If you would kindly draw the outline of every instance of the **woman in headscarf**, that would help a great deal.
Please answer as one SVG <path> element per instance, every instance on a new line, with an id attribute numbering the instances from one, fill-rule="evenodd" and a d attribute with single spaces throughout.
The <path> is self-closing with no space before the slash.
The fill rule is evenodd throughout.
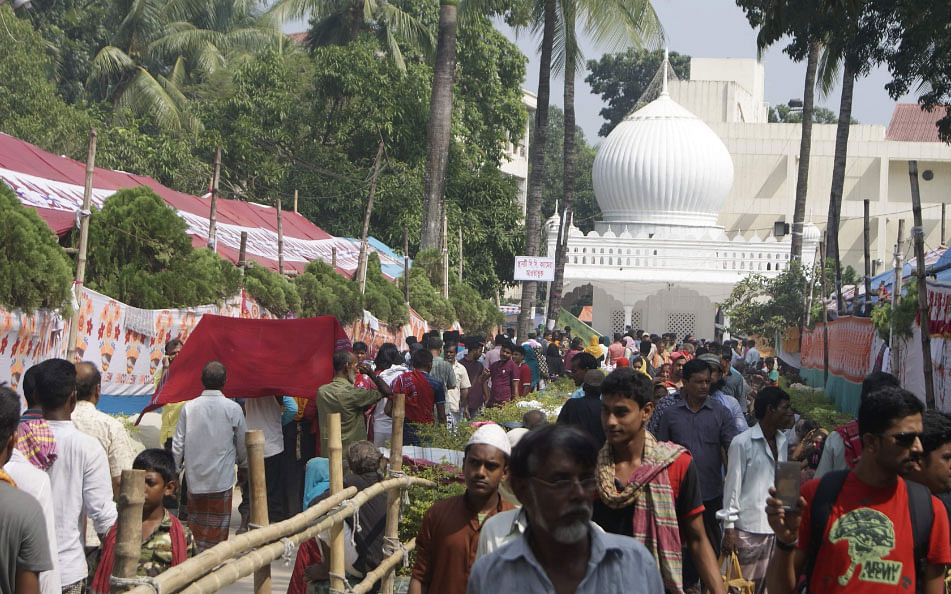
<path id="1" fill-rule="evenodd" d="M 589 346 L 584 349 L 584 353 L 585 352 L 590 354 L 597 359 L 599 363 L 603 361 L 605 355 L 597 335 L 592 335 L 589 342 Z"/>
<path id="2" fill-rule="evenodd" d="M 630 360 L 637 352 L 634 339 L 630 336 L 623 336 L 623 342 L 625 349 L 624 358 Z"/>
<path id="3" fill-rule="evenodd" d="M 570 345 L 564 356 L 564 372 L 570 373 L 571 369 L 571 362 L 574 356 L 582 351 L 583 342 L 580 337 L 576 337 L 571 340 Z"/>
<path id="4" fill-rule="evenodd" d="M 548 345 L 545 357 L 547 361 L 550 379 L 554 380 L 561 376 L 563 372 L 563 360 L 557 344 L 553 341 Z"/>
<path id="5" fill-rule="evenodd" d="M 528 365 L 531 371 L 531 393 L 538 389 L 539 382 L 541 378 L 541 372 L 538 359 L 534 350 L 530 345 L 526 344 L 521 347 L 524 353 L 524 364 Z"/>

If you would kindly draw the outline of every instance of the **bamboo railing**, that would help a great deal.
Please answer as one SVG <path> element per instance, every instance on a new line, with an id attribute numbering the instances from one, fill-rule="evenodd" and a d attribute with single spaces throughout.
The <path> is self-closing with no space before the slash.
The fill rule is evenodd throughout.
<path id="1" fill-rule="evenodd" d="M 270 592 L 269 568 L 273 561 L 290 555 L 299 544 L 329 529 L 332 535 L 329 563 L 332 573 L 343 577 L 343 522 L 369 500 L 386 492 L 388 499 L 386 537 L 388 543 L 398 542 L 399 501 L 404 490 L 414 485 L 432 488 L 436 483 L 419 478 L 406 476 L 400 472 L 404 402 L 403 395 L 396 395 L 393 418 L 393 443 L 390 460 L 392 476 L 361 491 L 354 487 L 342 488 L 342 450 L 339 414 L 332 414 L 329 420 L 329 435 L 331 459 L 331 496 L 295 516 L 275 524 L 267 525 L 233 537 L 166 571 L 128 590 L 126 594 L 144 594 L 181 592 L 191 594 L 214 592 L 247 576 L 255 575 L 255 593 L 262 594 Z M 392 578 L 396 567 L 415 546 L 415 538 L 397 547 L 390 545 L 384 549 L 385 558 L 377 568 L 367 574 L 360 583 L 352 585 L 353 592 L 365 593 L 381 578 L 392 587 Z M 251 472 L 249 490 L 252 494 L 252 509 L 266 509 L 266 495 L 262 472 Z M 259 461 L 249 460 L 249 466 L 263 469 L 263 449 L 252 446 L 263 439 L 260 431 L 249 431 L 246 440 L 249 445 L 249 456 L 261 457 Z M 133 514 L 120 512 L 118 535 L 131 534 L 130 530 L 123 531 L 123 519 Z M 345 587 L 341 579 L 333 580 L 331 585 L 342 591 Z M 140 547 L 140 541 L 125 543 L 125 547 Z M 116 565 L 113 575 L 119 577 Z"/>

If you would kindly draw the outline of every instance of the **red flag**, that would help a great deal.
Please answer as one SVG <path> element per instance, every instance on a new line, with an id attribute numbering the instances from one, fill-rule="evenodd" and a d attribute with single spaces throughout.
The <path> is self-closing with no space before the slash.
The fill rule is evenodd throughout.
<path id="1" fill-rule="evenodd" d="M 227 379 L 223 392 L 230 398 L 250 398 L 279 395 L 315 399 L 318 387 L 333 379 L 332 356 L 338 350 L 351 348 L 350 341 L 337 319 L 333 316 L 288 320 L 242 319 L 207 314 L 202 317 L 171 366 L 167 379 L 155 393 L 142 414 L 168 403 L 180 402 L 196 398 L 202 392 L 201 371 L 208 362 L 219 361 L 226 367 Z"/>

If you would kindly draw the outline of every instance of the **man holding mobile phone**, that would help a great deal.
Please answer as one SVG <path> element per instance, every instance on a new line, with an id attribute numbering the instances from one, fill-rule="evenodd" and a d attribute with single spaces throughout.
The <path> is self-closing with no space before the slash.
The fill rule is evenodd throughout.
<path id="1" fill-rule="evenodd" d="M 728 463 L 723 499 L 723 509 L 739 512 L 734 528 L 724 530 L 722 550 L 737 553 L 744 578 L 755 583 L 757 594 L 765 593 L 766 569 L 774 547 L 775 535 L 769 525 L 763 504 L 776 475 L 776 465 L 787 460 L 787 445 L 784 430 L 792 425 L 793 417 L 789 395 L 779 387 L 766 387 L 757 394 L 753 408 L 757 423 L 733 439 L 729 448 Z M 798 497 L 799 464 L 795 463 L 797 493 Z"/>
<path id="2" fill-rule="evenodd" d="M 776 536 L 776 551 L 767 569 L 767 588 L 771 594 L 788 594 L 793 592 L 800 574 L 805 577 L 809 592 L 836 593 L 923 592 L 929 594 L 944 593 L 944 569 L 951 561 L 948 518 L 943 505 L 922 485 L 902 479 L 901 475 L 914 471 L 922 450 L 921 442 L 923 405 L 914 394 L 899 388 L 890 387 L 868 394 L 859 405 L 858 426 L 862 444 L 862 456 L 854 470 L 833 472 L 804 484 L 798 510 L 786 509 L 773 488 L 767 501 L 767 516 Z"/>

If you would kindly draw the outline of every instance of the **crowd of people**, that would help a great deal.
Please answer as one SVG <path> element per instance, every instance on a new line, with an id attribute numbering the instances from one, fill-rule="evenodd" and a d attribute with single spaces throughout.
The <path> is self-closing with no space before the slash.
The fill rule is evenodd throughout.
<path id="1" fill-rule="evenodd" d="M 139 576 L 151 577 L 228 538 L 235 488 L 241 490 L 241 530 L 248 529 L 246 430 L 263 431 L 269 521 L 279 521 L 328 497 L 327 421 L 332 413 L 340 413 L 347 485 L 362 489 L 382 480 L 395 393 L 405 395 L 404 445 L 425 445 L 420 425 L 477 426 L 461 457 L 464 494 L 432 504 L 419 527 L 409 593 L 556 592 L 727 592 L 721 575 L 723 555 L 734 554 L 755 592 L 943 592 L 946 565 L 951 564 L 951 417 L 928 410 L 891 375 L 875 372 L 864 381 L 858 418 L 828 434 L 792 409 L 789 395 L 777 386 L 778 368 L 749 341 L 717 343 L 637 331 L 585 344 L 564 331 L 529 335 L 520 345 L 507 333 L 493 337 L 430 333 L 403 351 L 386 342 L 373 355 L 363 342 L 333 354 L 333 380 L 316 388 L 316 399 L 269 397 L 240 400 L 226 397 L 227 365 L 211 360 L 202 369 L 203 391 L 192 400 L 162 409 L 161 447 L 138 452 L 121 422 L 97 409 L 101 378 L 94 364 L 52 359 L 29 368 L 22 378 L 23 398 L 5 386 L 0 394 L 0 593 L 108 592 L 114 551 L 118 477 L 127 467 L 144 470 L 146 487 Z M 380 495 L 347 522 L 346 580 L 361 579 L 400 545 L 384 538 L 385 496 Z M 553 420 L 537 409 L 526 413 L 521 427 L 507 429 L 479 418 L 483 410 L 523 397 L 564 375 L 576 385 Z M 326 591 L 330 580 L 325 534 L 300 546 L 289 592 Z M 798 499 L 775 491 L 777 464 L 795 462 L 802 488 Z M 154 381 L 161 387 L 183 344 L 173 339 Z"/>

